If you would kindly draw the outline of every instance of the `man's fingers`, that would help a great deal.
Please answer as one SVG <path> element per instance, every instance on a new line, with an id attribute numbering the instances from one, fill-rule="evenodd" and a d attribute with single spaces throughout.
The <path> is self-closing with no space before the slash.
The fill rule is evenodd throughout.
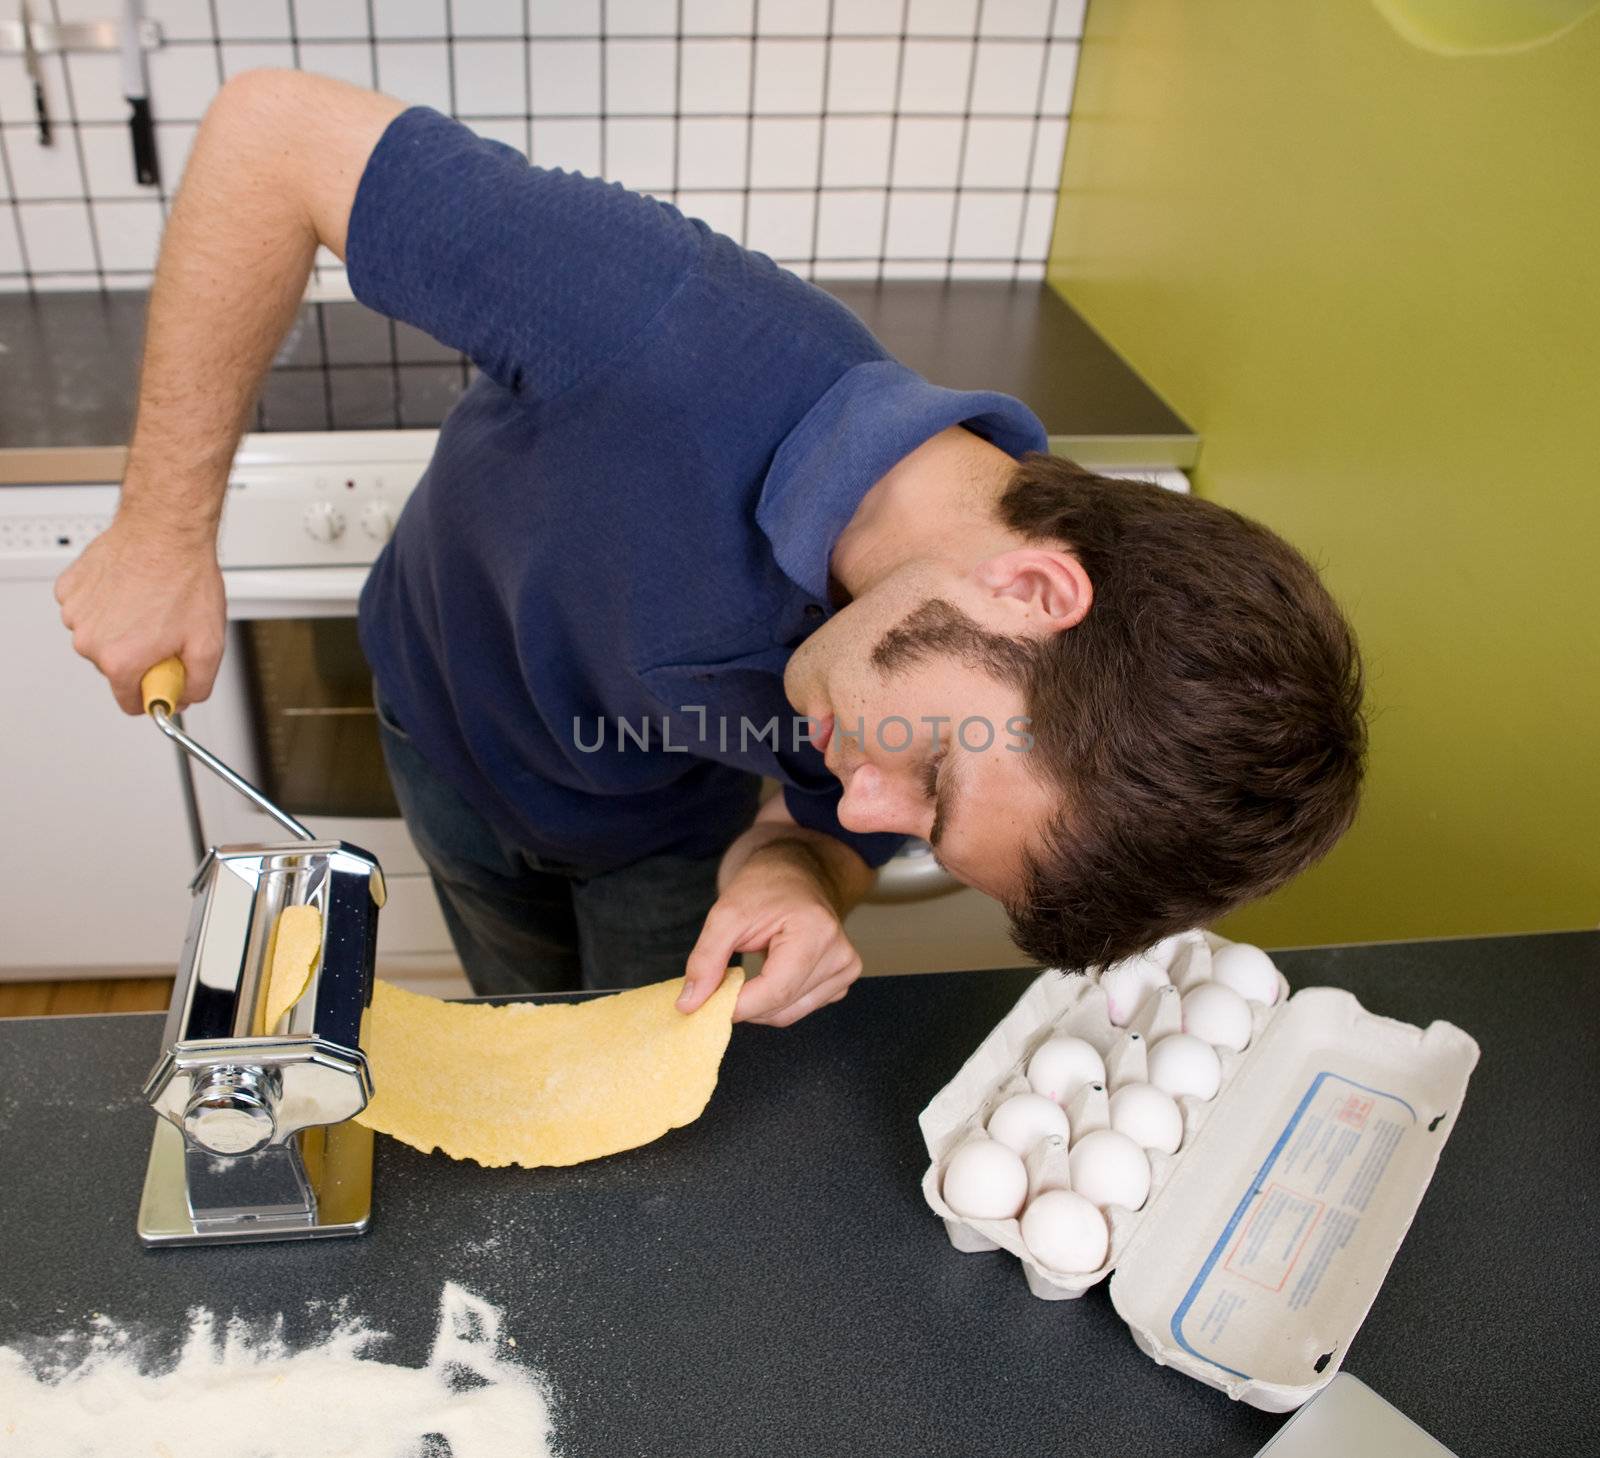
<path id="1" fill-rule="evenodd" d="M 788 943 L 770 946 L 760 974 L 745 983 L 734 1010 L 734 1021 L 764 1021 L 794 1000 L 802 993 L 816 966 L 815 952 L 804 944 Z"/>
<path id="2" fill-rule="evenodd" d="M 138 678 L 119 677 L 110 679 L 113 694 L 119 706 L 126 715 L 139 716 L 144 713 Z"/>
<path id="3" fill-rule="evenodd" d="M 687 1014 L 697 1011 L 717 990 L 726 976 L 727 962 L 719 970 L 701 974 L 692 978 L 687 977 L 675 1005 L 678 1011 Z"/>
<path id="4" fill-rule="evenodd" d="M 824 935 L 805 935 L 770 944 L 765 964 L 759 976 L 746 983 L 735 1009 L 735 1021 L 773 1022 L 776 1015 L 808 995 L 811 988 L 832 983 L 839 975 L 858 976 L 861 964 L 854 948 L 840 931 L 836 922 L 829 922 L 829 929 Z"/>
<path id="5" fill-rule="evenodd" d="M 144 713 L 141 686 L 144 673 L 168 654 L 161 654 L 147 662 L 142 662 L 146 654 L 129 651 L 126 647 L 111 650 L 102 657 L 91 653 L 87 655 L 101 668 L 119 706 L 126 714 L 139 715 Z M 183 708 L 182 704 L 173 706 L 175 710 Z"/>
<path id="6" fill-rule="evenodd" d="M 210 697 L 220 665 L 223 646 L 219 643 L 202 643 L 186 649 L 180 656 L 184 664 L 186 673 L 185 706 L 203 702 Z"/>
<path id="7" fill-rule="evenodd" d="M 744 931 L 741 922 L 714 904 L 686 964 L 685 984 L 676 1003 L 678 1010 L 687 1014 L 695 1011 L 708 1000 L 723 982 L 730 960 Z"/>
<path id="8" fill-rule="evenodd" d="M 65 625 L 70 628 L 73 623 L 65 621 L 68 608 L 68 600 L 80 575 L 81 557 L 72 562 L 56 579 L 53 585 L 54 599 L 62 606 Z"/>
<path id="9" fill-rule="evenodd" d="M 851 969 L 838 974 L 803 994 L 793 1002 L 769 1015 L 749 1020 L 761 1025 L 777 1027 L 787 1027 L 825 1006 L 841 1000 L 860 975 L 857 969 Z"/>
<path id="10" fill-rule="evenodd" d="M 120 709 L 133 716 L 143 712 L 140 682 L 149 669 L 168 656 L 180 656 L 186 668 L 186 689 L 178 710 L 210 696 L 224 650 L 226 602 L 222 580 L 211 545 L 178 541 L 126 521 L 121 513 L 56 580 L 54 588 L 62 623 L 71 632 L 74 650 L 102 672 Z"/>

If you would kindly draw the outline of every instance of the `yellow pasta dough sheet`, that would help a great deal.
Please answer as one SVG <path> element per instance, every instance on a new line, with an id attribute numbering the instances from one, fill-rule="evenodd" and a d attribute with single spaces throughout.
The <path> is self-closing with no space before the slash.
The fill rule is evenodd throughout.
<path id="1" fill-rule="evenodd" d="M 322 933 L 321 911 L 314 905 L 290 905 L 281 912 L 274 928 L 263 1014 L 258 1034 L 271 1035 L 282 1017 L 305 992 L 320 956 Z"/>
<path id="2" fill-rule="evenodd" d="M 715 994 L 693 1014 L 681 1014 L 674 1005 L 683 981 L 674 980 L 576 1003 L 485 1005 L 446 1003 L 377 980 L 363 1040 L 376 1092 L 358 1121 L 427 1153 L 437 1148 L 453 1158 L 474 1160 L 485 1166 L 567 1166 L 643 1145 L 700 1117 L 714 1090 L 743 974 L 733 968 Z"/>

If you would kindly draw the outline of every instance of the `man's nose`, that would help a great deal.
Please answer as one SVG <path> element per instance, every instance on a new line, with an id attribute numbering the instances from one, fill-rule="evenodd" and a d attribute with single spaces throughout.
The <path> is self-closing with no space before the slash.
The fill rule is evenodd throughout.
<path id="1" fill-rule="evenodd" d="M 860 833 L 874 832 L 921 833 L 915 821 L 918 808 L 913 799 L 895 780 L 870 763 L 862 763 L 847 776 L 838 809 L 838 818 L 843 828 Z"/>

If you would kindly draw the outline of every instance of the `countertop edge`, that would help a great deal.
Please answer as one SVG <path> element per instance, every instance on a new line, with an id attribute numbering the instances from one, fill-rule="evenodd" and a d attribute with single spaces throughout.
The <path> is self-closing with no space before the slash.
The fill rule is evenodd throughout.
<path id="1" fill-rule="evenodd" d="M 120 483 L 124 472 L 127 455 L 126 445 L 111 446 L 29 447 L 0 449 L 0 485 L 26 485 Z"/>
<path id="2" fill-rule="evenodd" d="M 127 446 L 96 446 L 0 448 L 0 485 L 56 485 L 121 483 L 127 459 Z M 1196 435 L 1050 436 L 1051 452 L 1092 468 L 1163 468 L 1186 469 L 1197 463 L 1200 442 Z M 272 433 L 246 437 L 258 445 L 272 440 Z M 323 433 L 331 437 L 360 433 L 332 430 Z"/>

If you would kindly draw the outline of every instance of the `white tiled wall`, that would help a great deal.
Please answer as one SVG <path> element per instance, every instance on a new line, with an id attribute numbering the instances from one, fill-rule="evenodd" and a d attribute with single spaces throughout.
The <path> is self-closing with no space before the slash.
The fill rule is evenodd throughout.
<path id="1" fill-rule="evenodd" d="M 21 58 L 0 55 L 0 290 L 135 286 L 148 282 L 166 209 L 204 110 L 224 78 L 253 66 L 298 66 L 436 107 L 529 154 L 535 163 L 597 173 L 660 196 L 806 275 L 821 277 L 1043 277 L 1086 0 L 146 0 L 146 14 L 161 25 L 165 43 L 148 58 L 164 185 L 141 189 L 134 177 L 116 56 L 44 54 L 42 63 L 56 143 L 39 146 Z M 116 0 L 33 0 L 34 19 L 105 19 L 118 14 Z M 319 270 L 325 289 L 339 290 L 338 262 L 325 255 Z"/>

